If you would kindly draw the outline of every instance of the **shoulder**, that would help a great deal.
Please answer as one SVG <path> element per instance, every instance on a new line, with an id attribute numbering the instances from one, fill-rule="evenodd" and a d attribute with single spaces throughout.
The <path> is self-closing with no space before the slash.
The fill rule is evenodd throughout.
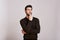
<path id="1" fill-rule="evenodd" d="M 39 18 L 34 17 L 35 22 L 38 23 L 40 22 Z"/>
<path id="2" fill-rule="evenodd" d="M 39 21 L 39 18 L 35 17 L 33 17 L 35 20 Z"/>
<path id="3" fill-rule="evenodd" d="M 20 18 L 20 22 L 24 21 L 25 19 L 26 18 L 22 18 L 21 20 Z"/>

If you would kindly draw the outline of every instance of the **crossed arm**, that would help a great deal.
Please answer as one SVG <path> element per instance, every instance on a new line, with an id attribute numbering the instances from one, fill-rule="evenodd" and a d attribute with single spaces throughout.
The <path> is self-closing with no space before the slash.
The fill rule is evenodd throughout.
<path id="1" fill-rule="evenodd" d="M 20 23 L 23 29 L 22 32 L 24 34 L 28 34 L 26 33 L 31 34 L 41 33 L 40 32 L 40 25 L 39 20 L 36 20 L 36 29 L 32 29 L 31 27 L 32 25 L 32 21 L 28 21 L 28 24 L 26 26 L 25 20 L 21 20 Z"/>

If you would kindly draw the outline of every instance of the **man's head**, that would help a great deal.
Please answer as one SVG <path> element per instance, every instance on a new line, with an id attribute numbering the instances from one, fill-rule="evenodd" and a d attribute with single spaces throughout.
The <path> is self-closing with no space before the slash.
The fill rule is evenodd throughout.
<path id="1" fill-rule="evenodd" d="M 27 16 L 32 15 L 32 5 L 27 5 L 25 8 L 25 12 Z"/>

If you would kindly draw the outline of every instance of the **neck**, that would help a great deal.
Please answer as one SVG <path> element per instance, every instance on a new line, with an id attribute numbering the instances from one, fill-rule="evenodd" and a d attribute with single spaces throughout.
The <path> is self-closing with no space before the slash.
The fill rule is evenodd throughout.
<path id="1" fill-rule="evenodd" d="M 29 18 L 31 16 L 26 15 L 26 18 Z"/>

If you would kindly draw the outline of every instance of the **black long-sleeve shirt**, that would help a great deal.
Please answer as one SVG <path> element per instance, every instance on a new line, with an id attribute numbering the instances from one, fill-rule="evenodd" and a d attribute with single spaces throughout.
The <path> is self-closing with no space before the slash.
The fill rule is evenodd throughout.
<path id="1" fill-rule="evenodd" d="M 37 34 L 40 33 L 40 23 L 38 22 L 40 22 L 38 18 L 33 17 L 33 20 L 31 21 L 25 17 L 26 18 L 21 19 L 20 22 L 22 29 L 28 34 L 24 34 L 24 38 L 37 38 Z"/>

